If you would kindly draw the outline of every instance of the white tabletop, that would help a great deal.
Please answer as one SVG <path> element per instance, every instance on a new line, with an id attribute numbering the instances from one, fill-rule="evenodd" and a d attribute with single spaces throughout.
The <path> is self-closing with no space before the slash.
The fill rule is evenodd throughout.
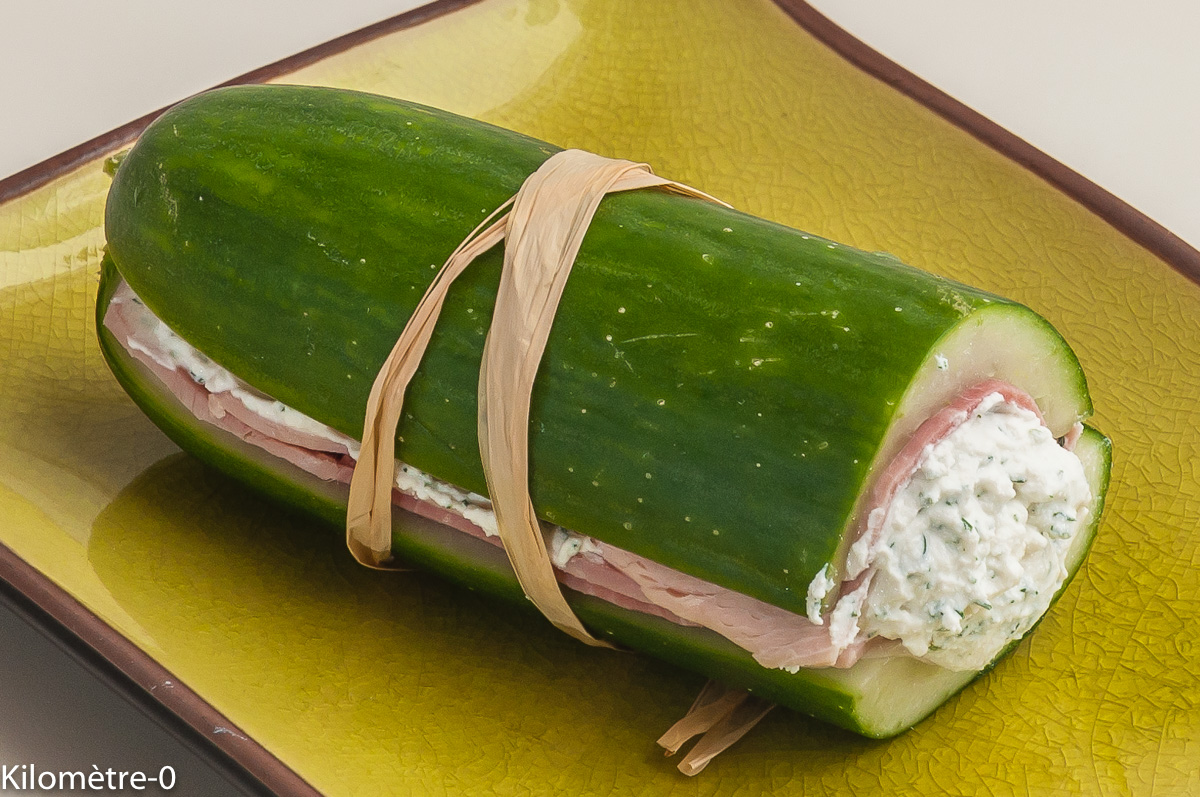
<path id="1" fill-rule="evenodd" d="M 878 50 L 1118 195 L 1195 246 L 1200 246 L 1200 52 L 1192 40 L 1200 25 L 1200 6 L 1188 0 L 1154 0 L 1132 6 L 1112 0 L 1012 0 L 1006 3 L 966 3 L 956 0 L 815 0 L 814 5 Z M 0 178 L 168 103 L 330 38 L 421 4 L 419 0 L 252 0 L 211 0 L 204 4 L 161 3 L 156 0 L 42 0 L 38 3 L 4 3 L 0 12 Z M 53 645 L 39 644 L 27 627 L 0 611 L 0 765 L 97 763 L 103 766 L 170 764 L 180 770 L 176 794 L 213 793 L 214 775 L 152 723 L 128 719 L 106 685 L 89 677 Z M 37 678 L 57 688 L 31 688 Z"/>
<path id="2" fill-rule="evenodd" d="M 1157 0 L 1134 4 L 1118 0 L 1010 0 L 998 4 L 950 0 L 809 0 L 812 5 L 874 48 L 1134 206 L 1194 246 L 1200 248 L 1200 49 L 1195 40 L 1200 27 L 1200 4 L 1183 0 Z"/>

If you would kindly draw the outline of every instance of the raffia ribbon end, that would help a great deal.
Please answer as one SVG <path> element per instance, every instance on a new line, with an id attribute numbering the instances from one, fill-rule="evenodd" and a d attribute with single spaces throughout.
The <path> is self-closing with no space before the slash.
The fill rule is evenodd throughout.
<path id="1" fill-rule="evenodd" d="M 406 568 L 397 567 L 391 547 L 390 529 L 385 528 L 382 536 L 367 515 L 358 515 L 347 523 L 347 547 L 357 562 L 367 567 L 378 570 L 401 570 Z"/>
<path id="2" fill-rule="evenodd" d="M 704 769 L 711 760 L 737 742 L 771 711 L 774 705 L 743 690 L 732 689 L 713 681 L 708 681 L 685 716 L 673 725 L 657 742 L 665 751 L 666 756 L 672 756 L 688 741 L 697 736 L 701 737 L 691 750 L 676 766 L 685 775 L 694 776 Z"/>

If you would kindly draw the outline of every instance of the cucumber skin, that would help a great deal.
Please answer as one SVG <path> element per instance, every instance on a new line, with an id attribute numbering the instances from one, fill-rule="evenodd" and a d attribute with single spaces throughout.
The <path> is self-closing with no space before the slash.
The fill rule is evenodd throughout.
<path id="1" fill-rule="evenodd" d="M 905 266 L 888 255 L 865 253 L 703 201 L 641 190 L 605 198 L 587 236 L 561 304 L 534 391 L 530 426 L 532 493 L 539 516 L 713 582 L 802 614 L 808 582 L 836 552 L 871 462 L 912 374 L 941 336 L 985 304 L 1005 303 L 1044 324 L 1032 312 L 997 297 Z M 555 148 L 527 137 L 424 107 L 360 93 L 301 87 L 226 88 L 191 99 L 166 113 L 147 130 L 116 172 L 106 211 L 109 251 L 122 274 L 150 308 L 188 341 L 258 389 L 347 434 L 358 438 L 372 381 L 430 278 L 449 252 L 484 216 L 506 199 Z M 398 456 L 439 478 L 486 495 L 476 439 L 476 376 L 499 273 L 500 247 L 478 260 L 452 289 L 424 363 L 409 389 Z"/>

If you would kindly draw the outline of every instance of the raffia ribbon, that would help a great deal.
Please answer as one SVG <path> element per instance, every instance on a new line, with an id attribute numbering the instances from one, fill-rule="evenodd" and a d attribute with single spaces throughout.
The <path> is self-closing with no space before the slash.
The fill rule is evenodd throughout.
<path id="1" fill-rule="evenodd" d="M 360 457 L 352 477 L 347 516 L 347 546 L 358 561 L 372 567 L 387 567 L 391 561 L 391 498 L 395 475 L 395 433 L 402 410 L 404 393 L 426 349 L 451 284 L 477 256 L 506 238 L 502 273 L 492 323 L 486 339 L 480 371 L 478 433 L 483 468 L 501 540 L 524 592 L 557 628 L 590 645 L 610 646 L 592 636 L 567 604 L 556 578 L 528 490 L 528 427 L 532 386 L 566 281 L 593 216 L 605 194 L 652 187 L 719 202 L 701 191 L 654 175 L 649 165 L 605 158 L 579 149 L 557 152 L 524 182 L 518 193 L 484 220 L 454 251 L 433 280 L 379 372 L 368 400 Z"/>
<path id="2" fill-rule="evenodd" d="M 567 604 L 556 577 L 528 490 L 528 427 L 532 387 L 565 285 L 588 227 L 603 197 L 609 193 L 655 187 L 727 205 L 701 191 L 654 175 L 648 165 L 606 158 L 577 149 L 556 153 L 525 181 L 517 194 L 494 211 L 455 249 L 429 286 L 377 376 L 368 400 L 360 457 L 351 480 L 347 519 L 347 545 L 358 562 L 374 568 L 394 568 L 391 550 L 391 499 L 395 476 L 395 435 L 407 388 L 427 348 L 451 284 L 475 258 L 503 240 L 507 240 L 498 294 L 480 368 L 478 430 L 482 463 L 503 546 L 526 595 L 558 629 L 592 646 L 612 647 L 591 635 Z M 702 736 L 678 768 L 691 776 L 752 728 L 772 707 L 764 701 L 709 681 L 688 713 L 658 741 L 672 754 L 689 738 Z"/>

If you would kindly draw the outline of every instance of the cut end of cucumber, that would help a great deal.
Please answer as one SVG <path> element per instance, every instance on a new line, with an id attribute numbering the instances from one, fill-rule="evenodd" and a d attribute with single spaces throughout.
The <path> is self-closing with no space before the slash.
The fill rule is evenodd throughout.
<path id="1" fill-rule="evenodd" d="M 1062 437 L 1077 423 L 1090 416 L 1092 408 L 1082 368 L 1065 340 L 1046 320 L 1024 306 L 1003 302 L 997 302 L 977 310 L 944 335 L 928 353 L 901 402 L 885 445 L 900 447 L 923 421 L 972 386 L 989 379 L 999 380 L 1025 391 L 1036 401 L 1047 426 L 1056 437 Z"/>
<path id="2" fill-rule="evenodd" d="M 827 672 L 830 680 L 854 698 L 852 714 L 856 722 L 855 730 L 871 737 L 884 738 L 896 735 L 919 722 L 980 674 L 975 672 L 956 672 L 925 663 L 910 657 L 864 659 L 848 670 Z M 1073 540 L 1065 561 L 1068 575 L 1051 604 L 1051 610 L 1079 570 L 1094 540 L 1102 513 L 1111 464 L 1111 443 L 1105 436 L 1088 426 L 1074 448 L 1083 465 L 1093 496 L 1089 523 Z M 988 670 L 1020 643 L 1015 640 L 983 672 Z"/>

